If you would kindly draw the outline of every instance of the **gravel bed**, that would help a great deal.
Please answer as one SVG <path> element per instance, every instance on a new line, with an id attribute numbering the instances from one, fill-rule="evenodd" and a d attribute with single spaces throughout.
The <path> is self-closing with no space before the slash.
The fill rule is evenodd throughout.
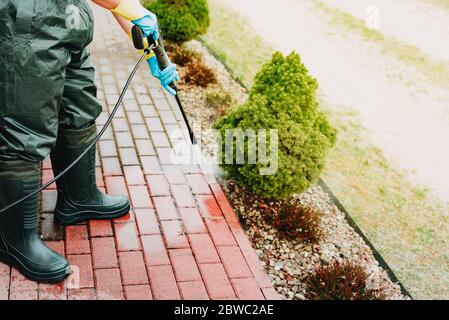
<path id="1" fill-rule="evenodd" d="M 368 287 L 382 292 L 387 299 L 405 299 L 401 292 L 399 285 L 392 283 L 387 274 L 379 265 L 368 246 L 346 221 L 345 216 L 332 202 L 328 194 L 318 186 L 313 186 L 304 194 L 293 197 L 289 202 L 295 202 L 305 206 L 316 208 L 322 213 L 320 224 L 323 235 L 319 242 L 315 244 L 308 244 L 298 240 L 289 240 L 280 238 L 276 230 L 263 219 L 260 208 L 260 199 L 255 198 L 248 200 L 248 192 L 231 181 L 222 179 L 221 183 L 234 208 L 238 214 L 241 222 L 257 253 L 269 275 L 276 290 L 286 299 L 294 299 L 301 300 L 305 299 L 305 278 L 313 272 L 315 268 L 328 264 L 334 260 L 341 262 L 352 262 L 363 267 L 365 271 L 369 276 Z M 181 86 L 181 97 L 187 113 L 192 122 L 196 124 L 196 128 L 201 128 L 200 142 L 203 153 L 211 155 L 216 147 L 214 136 L 209 130 L 213 122 L 217 117 L 217 111 L 207 107 L 205 103 L 205 90 L 226 90 L 232 95 L 235 104 L 242 103 L 247 98 L 246 90 L 233 80 L 226 68 L 199 42 L 194 40 L 187 43 L 188 47 L 201 54 L 206 65 L 214 70 L 217 74 L 218 84 L 210 85 L 207 89 L 188 86 Z M 262 205 L 274 205 L 272 202 Z"/>

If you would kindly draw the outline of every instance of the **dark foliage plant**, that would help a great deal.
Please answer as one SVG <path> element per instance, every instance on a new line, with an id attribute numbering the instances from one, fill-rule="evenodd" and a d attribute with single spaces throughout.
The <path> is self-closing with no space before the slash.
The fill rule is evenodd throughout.
<path id="1" fill-rule="evenodd" d="M 384 300 L 386 296 L 377 290 L 367 288 L 367 282 L 368 276 L 365 272 L 362 267 L 348 262 L 342 263 L 334 260 L 329 266 L 322 266 L 315 269 L 313 274 L 306 279 L 306 298 L 313 300 Z"/>
<path id="2" fill-rule="evenodd" d="M 298 206 L 297 204 L 283 204 L 279 209 L 275 215 L 269 218 L 272 222 L 273 226 L 277 229 L 279 236 L 290 240 L 299 239 L 306 243 L 317 243 L 323 235 L 320 224 L 322 214 L 316 208 Z"/>
<path id="3" fill-rule="evenodd" d="M 211 84 L 217 83 L 216 74 L 214 70 L 206 66 L 203 62 L 202 56 L 194 50 L 187 48 L 183 45 L 175 44 L 177 43 L 168 42 L 165 47 L 167 52 L 172 62 L 176 64 L 180 67 L 181 77 L 180 83 L 190 86 L 196 86 L 204 88 Z"/>

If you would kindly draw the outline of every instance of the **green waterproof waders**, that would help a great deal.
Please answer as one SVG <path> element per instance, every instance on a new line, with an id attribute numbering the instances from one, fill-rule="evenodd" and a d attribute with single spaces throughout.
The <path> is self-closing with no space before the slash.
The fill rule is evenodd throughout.
<path id="1" fill-rule="evenodd" d="M 35 195 L 24 202 L 0 215 L 0 261 L 15 267 L 23 274 L 30 279 L 41 282 L 59 282 L 66 278 L 69 274 L 69 266 L 67 260 L 50 249 L 42 242 L 37 232 L 38 216 L 37 218 L 38 195 Z M 40 172 L 39 165 L 30 162 L 20 161 L 0 161 L 0 207 L 5 207 L 10 203 L 11 199 L 16 199 L 25 196 L 29 194 L 40 186 Z"/>
<path id="2" fill-rule="evenodd" d="M 79 155 L 95 135 L 95 121 L 101 112 L 102 108 L 96 97 L 97 91 L 93 65 L 87 46 L 93 38 L 93 14 L 88 3 L 84 0 L 0 0 L 0 164 L 0 207 L 4 207 L 39 187 L 39 179 L 34 172 L 23 169 L 31 164 L 36 166 L 51 153 L 55 172 L 59 172 Z M 37 197 L 32 197 L 23 204 L 0 216 L 0 234 L 4 242 L 0 241 L 0 260 L 15 266 L 28 277 L 40 281 L 52 281 L 65 277 L 66 261 L 62 258 L 48 250 L 40 241 L 35 231 L 29 231 L 37 218 Z M 126 213 L 129 208 L 129 201 L 123 197 L 112 197 L 101 194 L 95 183 L 95 150 L 93 150 L 58 183 L 58 197 L 56 216 L 64 225 L 91 219 L 104 219 L 117 217 Z"/>

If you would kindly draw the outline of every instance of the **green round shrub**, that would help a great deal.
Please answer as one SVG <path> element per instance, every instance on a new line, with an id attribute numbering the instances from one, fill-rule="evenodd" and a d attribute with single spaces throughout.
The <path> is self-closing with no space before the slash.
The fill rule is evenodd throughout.
<path id="1" fill-rule="evenodd" d="M 145 4 L 146 8 L 157 15 L 159 25 L 163 33 L 165 39 L 180 43 L 190 40 L 206 32 L 210 22 L 208 5 L 207 0 L 158 0 L 154 1 L 147 1 Z"/>
<path id="2" fill-rule="evenodd" d="M 318 109 L 318 105 L 316 97 L 317 83 L 308 73 L 298 54 L 293 53 L 286 57 L 279 53 L 275 53 L 271 62 L 267 63 L 256 76 L 254 86 L 251 88 L 248 101 L 234 110 L 215 124 L 215 128 L 219 130 L 221 135 L 222 158 L 221 165 L 230 177 L 251 188 L 255 194 L 268 198 L 283 199 L 297 193 L 301 193 L 317 180 L 324 166 L 325 158 L 330 148 L 336 143 L 336 131 L 329 123 L 326 115 Z M 260 169 L 268 167 L 272 162 L 261 161 L 259 154 L 255 164 L 249 164 L 246 157 L 244 164 L 237 164 L 236 157 L 236 150 L 240 150 L 246 156 L 249 148 L 248 139 L 240 147 L 234 139 L 232 156 L 234 160 L 232 164 L 227 164 L 225 159 L 226 151 L 230 146 L 226 144 L 226 133 L 235 132 L 235 128 L 245 132 L 250 129 L 256 132 L 260 129 L 275 129 L 278 133 L 278 148 L 277 171 L 272 175 L 261 175 Z M 267 141 L 268 149 L 272 141 Z"/>

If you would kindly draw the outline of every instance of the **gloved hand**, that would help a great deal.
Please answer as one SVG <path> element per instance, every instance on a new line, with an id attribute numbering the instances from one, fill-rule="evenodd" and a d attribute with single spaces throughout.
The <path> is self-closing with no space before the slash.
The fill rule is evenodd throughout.
<path id="1" fill-rule="evenodd" d="M 159 66 L 156 56 L 152 55 L 147 61 L 150 67 L 153 76 L 157 78 L 161 83 L 162 86 L 171 94 L 176 96 L 176 91 L 169 86 L 172 82 L 179 80 L 179 75 L 176 69 L 176 65 L 172 63 L 165 69 L 162 71 Z"/>
<path id="2" fill-rule="evenodd" d="M 145 38 L 151 35 L 154 40 L 158 40 L 159 36 L 159 32 L 158 28 L 157 19 L 155 15 L 142 6 L 138 0 L 121 0 L 120 5 L 110 11 L 117 14 L 132 22 L 135 25 L 139 26 L 143 30 L 143 34 Z"/>

